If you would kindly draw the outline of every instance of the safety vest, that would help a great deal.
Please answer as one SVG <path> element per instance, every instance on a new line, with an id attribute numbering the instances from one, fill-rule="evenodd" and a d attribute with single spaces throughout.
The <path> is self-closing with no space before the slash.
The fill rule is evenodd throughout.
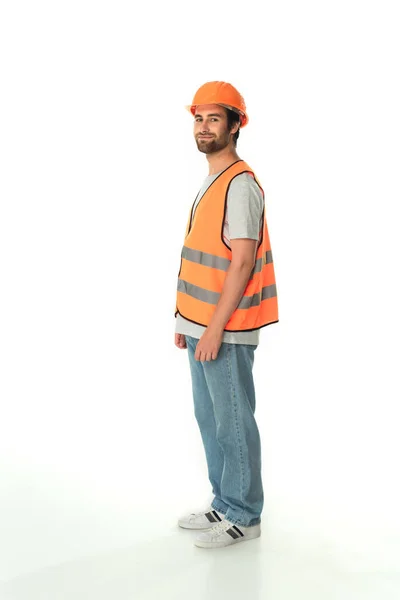
<path id="1" fill-rule="evenodd" d="M 199 202 L 192 218 L 192 209 L 189 214 L 181 257 L 181 264 L 178 276 L 176 308 L 175 317 L 178 313 L 185 318 L 200 325 L 208 326 L 222 292 L 226 274 L 232 259 L 232 251 L 223 239 L 223 227 L 225 218 L 228 190 L 232 179 L 242 173 L 246 172 L 251 174 L 261 189 L 264 199 L 264 205 L 262 218 L 263 226 L 258 245 L 255 264 L 241 299 L 225 327 L 225 331 L 248 331 L 258 329 L 269 324 L 278 322 L 278 303 L 273 260 L 265 215 L 265 199 L 264 192 L 255 174 L 243 160 L 238 160 L 223 171 L 208 188 Z"/>

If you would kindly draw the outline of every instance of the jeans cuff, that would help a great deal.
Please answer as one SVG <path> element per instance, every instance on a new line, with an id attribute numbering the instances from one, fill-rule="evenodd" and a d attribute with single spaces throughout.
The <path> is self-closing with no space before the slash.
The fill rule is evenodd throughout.
<path id="1" fill-rule="evenodd" d="M 212 508 L 220 513 L 225 515 L 226 513 L 226 511 L 215 505 L 214 501 L 211 505 Z"/>

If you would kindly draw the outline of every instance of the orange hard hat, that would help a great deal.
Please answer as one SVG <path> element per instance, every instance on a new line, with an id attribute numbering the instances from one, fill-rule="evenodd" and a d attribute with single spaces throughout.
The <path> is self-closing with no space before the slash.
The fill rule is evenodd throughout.
<path id="1" fill-rule="evenodd" d="M 247 124 L 249 119 L 246 110 L 244 99 L 235 87 L 229 83 L 221 81 L 212 81 L 204 84 L 198 89 L 193 99 L 192 104 L 186 107 L 194 116 L 196 107 L 196 106 L 204 104 L 218 104 L 239 113 L 241 118 L 241 127 L 243 127 Z"/>

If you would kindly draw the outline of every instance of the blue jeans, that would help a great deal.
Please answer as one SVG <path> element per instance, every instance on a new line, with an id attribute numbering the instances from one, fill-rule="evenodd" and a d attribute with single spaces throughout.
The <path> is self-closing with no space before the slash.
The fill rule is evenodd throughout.
<path id="1" fill-rule="evenodd" d="M 202 362 L 195 360 L 194 356 L 198 339 L 185 335 L 191 371 L 195 415 L 200 431 L 205 451 L 209 477 L 214 497 L 211 506 L 216 510 L 224 514 L 230 522 L 247 527 L 260 523 L 264 499 L 261 472 L 261 448 L 259 432 L 254 415 L 255 409 L 255 393 L 252 370 L 254 361 L 254 352 L 257 346 L 241 344 L 222 343 L 216 360 Z"/>

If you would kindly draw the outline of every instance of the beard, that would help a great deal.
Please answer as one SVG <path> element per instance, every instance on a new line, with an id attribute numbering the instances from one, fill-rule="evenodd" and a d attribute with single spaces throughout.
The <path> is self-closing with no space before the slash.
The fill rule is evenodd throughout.
<path id="1" fill-rule="evenodd" d="M 196 143 L 199 151 L 207 154 L 211 154 L 223 149 L 228 145 L 229 141 L 229 134 L 221 136 L 217 138 L 206 139 L 202 139 L 196 138 Z"/>

